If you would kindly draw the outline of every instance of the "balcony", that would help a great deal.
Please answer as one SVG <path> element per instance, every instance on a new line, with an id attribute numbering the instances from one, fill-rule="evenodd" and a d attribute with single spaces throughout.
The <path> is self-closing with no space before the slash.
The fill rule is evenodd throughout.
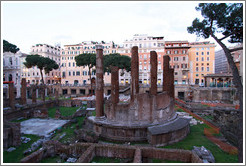
<path id="1" fill-rule="evenodd" d="M 20 66 L 15 66 L 9 65 L 11 66 L 3 66 L 3 69 L 6 70 L 20 70 Z"/>

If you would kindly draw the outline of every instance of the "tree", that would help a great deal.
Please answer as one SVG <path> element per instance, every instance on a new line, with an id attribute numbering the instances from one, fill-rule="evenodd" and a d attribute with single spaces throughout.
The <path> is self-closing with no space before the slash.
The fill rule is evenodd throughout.
<path id="1" fill-rule="evenodd" d="M 92 86 L 91 73 L 91 69 L 96 66 L 96 54 L 87 53 L 85 54 L 81 54 L 75 57 L 76 64 L 77 66 L 81 66 L 86 67 L 86 65 L 89 69 L 89 77 L 91 84 L 91 94 L 92 92 Z"/>
<path id="2" fill-rule="evenodd" d="M 19 47 L 18 49 L 17 46 L 8 42 L 9 41 L 3 40 L 3 52 L 10 52 L 15 53 L 19 51 Z"/>
<path id="3" fill-rule="evenodd" d="M 122 75 L 124 70 L 128 72 L 131 71 L 131 59 L 130 57 L 125 55 L 121 55 L 117 53 L 113 54 L 109 54 L 104 56 L 104 72 L 111 72 L 111 70 L 110 66 L 116 66 L 120 68 L 118 69 L 122 69 Z"/>
<path id="4" fill-rule="evenodd" d="M 233 75 L 233 82 L 237 89 L 237 92 L 239 96 L 239 100 L 240 108 L 239 106 L 240 113 L 239 117 L 238 134 L 238 161 L 243 163 L 243 88 L 241 80 L 239 74 L 238 70 L 233 60 L 232 52 L 237 50 L 241 50 L 244 48 L 240 47 L 235 49 L 229 49 L 222 41 L 228 37 L 230 43 L 239 43 L 243 42 L 243 3 L 229 3 L 231 4 L 223 3 L 200 3 L 196 9 L 197 11 L 201 11 L 201 15 L 205 18 L 201 21 L 197 18 L 193 21 L 191 26 L 187 28 L 188 32 L 192 34 L 194 33 L 199 36 L 206 38 L 212 37 L 222 48 L 224 50 L 225 54 Z M 218 34 L 222 35 L 224 37 L 218 38 Z"/>
<path id="5" fill-rule="evenodd" d="M 42 84 L 44 85 L 43 73 L 41 72 L 44 70 L 46 74 L 53 70 L 54 69 L 58 69 L 59 67 L 57 63 L 53 60 L 47 57 L 44 57 L 37 54 L 33 55 L 28 55 L 25 60 L 27 61 L 23 63 L 25 66 L 25 67 L 30 68 L 34 66 L 37 66 L 40 70 Z"/>

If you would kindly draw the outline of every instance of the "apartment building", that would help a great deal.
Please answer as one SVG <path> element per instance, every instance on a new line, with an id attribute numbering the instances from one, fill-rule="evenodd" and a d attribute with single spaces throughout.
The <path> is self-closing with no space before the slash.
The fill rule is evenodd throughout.
<path id="1" fill-rule="evenodd" d="M 135 34 L 132 39 L 123 41 L 123 46 L 118 49 L 118 54 L 119 52 L 122 56 L 123 55 L 131 56 L 131 48 L 134 46 L 138 46 L 139 60 L 139 82 L 145 85 L 149 85 L 150 83 L 150 51 L 156 51 L 158 56 L 157 58 L 158 60 L 158 84 L 160 85 L 162 82 L 163 76 L 162 71 L 164 50 L 164 45 L 165 41 L 163 36 L 153 37 L 155 36 L 149 36 L 146 34 Z M 120 83 L 121 84 L 126 84 L 130 83 L 130 73 L 125 73 L 124 75 L 119 77 Z"/>
<path id="2" fill-rule="evenodd" d="M 204 80 L 204 76 L 208 74 L 212 74 L 215 73 L 215 44 L 208 41 L 203 41 L 205 42 L 190 42 L 189 57 L 189 61 L 190 65 L 189 67 L 190 73 L 189 71 L 190 84 L 194 85 L 194 84 L 198 85 L 203 86 L 205 82 Z"/>
<path id="3" fill-rule="evenodd" d="M 16 96 L 17 98 L 20 97 L 21 72 L 21 63 L 20 59 L 22 55 L 25 55 L 19 51 L 17 53 L 5 52 L 3 54 L 3 59 L 2 57 L 3 63 L 3 81 L 13 81 L 17 91 L 15 92 L 17 92 Z M 4 84 L 4 88 L 6 88 L 5 86 Z"/>
<path id="4" fill-rule="evenodd" d="M 47 57 L 55 61 L 60 67 L 60 46 L 53 46 L 46 44 L 37 44 L 33 46 L 32 45 L 30 54 L 35 55 L 33 54 L 37 54 L 44 57 Z M 37 84 L 41 83 L 41 76 L 40 71 L 36 66 L 28 69 L 23 64 L 24 61 L 25 63 L 25 57 L 23 57 L 21 61 L 22 77 L 26 79 L 29 84 Z M 43 71 L 44 83 L 47 84 L 52 84 L 58 82 L 60 82 L 60 68 L 53 70 L 47 74 Z"/>
<path id="5" fill-rule="evenodd" d="M 88 41 L 84 41 L 84 42 L 78 44 L 64 45 L 64 47 L 61 51 L 61 84 L 70 84 L 74 85 L 83 84 L 83 85 L 90 84 L 89 74 L 89 70 L 88 67 L 80 67 L 76 65 L 75 57 L 79 55 L 79 54 L 88 53 L 92 53 L 96 54 L 96 45 L 99 44 L 103 46 L 103 52 L 104 56 L 106 54 L 117 53 L 118 46 L 113 43 L 115 42 L 111 42 L 107 43 L 103 41 L 99 42 Z M 111 82 L 111 77 L 110 73 L 105 73 L 104 78 L 104 83 L 106 84 Z M 92 74 L 92 81 L 94 81 L 96 76 L 95 75 L 95 71 L 93 71 Z"/>
<path id="6" fill-rule="evenodd" d="M 165 44 L 165 54 L 170 56 L 170 65 L 173 69 L 174 67 L 174 84 L 188 84 L 188 79 L 189 81 L 188 74 L 189 70 L 188 66 L 189 62 L 189 58 L 188 54 L 190 46 L 188 41 L 166 41 Z"/>

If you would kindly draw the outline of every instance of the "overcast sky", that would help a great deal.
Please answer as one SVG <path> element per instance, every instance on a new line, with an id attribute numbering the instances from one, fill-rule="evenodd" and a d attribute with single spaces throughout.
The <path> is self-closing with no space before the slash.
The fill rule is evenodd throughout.
<path id="1" fill-rule="evenodd" d="M 58 42 L 63 48 L 63 45 L 72 44 L 77 44 L 83 41 L 113 41 L 117 44 L 121 44 L 124 40 L 132 38 L 134 34 L 147 34 L 151 36 L 164 36 L 166 41 L 175 40 L 187 40 L 190 42 L 206 40 L 202 38 L 199 39 L 194 35 L 187 33 L 187 27 L 190 26 L 195 18 L 202 18 L 200 12 L 196 11 L 195 8 L 198 4 L 197 2 L 142 2 L 112 2 L 108 1 L 102 2 L 47 2 L 43 2 L 1 2 L 1 28 L 2 40 L 4 39 L 18 46 L 22 52 L 29 53 L 32 45 L 43 43 L 54 45 Z M 205 39 L 210 41 L 215 43 L 215 41 L 211 39 Z"/>

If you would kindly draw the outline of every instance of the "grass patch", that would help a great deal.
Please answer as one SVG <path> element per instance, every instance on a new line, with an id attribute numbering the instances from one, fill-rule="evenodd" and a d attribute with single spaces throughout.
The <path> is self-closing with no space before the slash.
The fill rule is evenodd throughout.
<path id="1" fill-rule="evenodd" d="M 93 158 L 91 162 L 92 164 L 92 162 L 99 163 L 121 163 L 121 159 L 116 158 L 102 157 L 97 156 Z"/>
<path id="2" fill-rule="evenodd" d="M 29 120 L 24 118 L 23 119 L 17 120 L 15 120 L 17 119 L 10 121 L 14 123 L 18 122 L 22 122 L 26 120 Z"/>
<path id="3" fill-rule="evenodd" d="M 11 152 L 4 151 L 3 154 L 3 163 L 19 163 L 21 159 L 25 157 L 23 154 L 23 152 L 29 148 L 30 146 L 31 148 L 31 144 L 38 140 L 41 137 L 34 135 L 27 134 L 23 136 L 30 138 L 31 138 L 31 142 L 30 140 L 29 142 L 25 144 L 23 143 L 18 147 L 15 148 L 17 149 Z"/>
<path id="4" fill-rule="evenodd" d="M 70 116 L 74 114 L 79 107 L 59 107 L 60 109 L 61 115 L 64 116 Z M 57 107 L 52 107 L 54 108 L 49 108 L 48 111 L 48 116 L 52 118 L 55 118 L 55 114 Z"/>
<path id="5" fill-rule="evenodd" d="M 69 141 L 73 141 L 71 140 L 74 139 L 75 135 L 74 130 L 76 129 L 76 125 L 79 125 L 81 129 L 81 127 L 83 122 L 85 118 L 86 117 L 76 117 L 77 121 L 77 123 L 74 123 L 68 126 L 64 127 L 62 127 L 62 130 L 58 133 L 57 131 L 54 137 L 54 140 L 58 140 L 60 136 L 64 134 L 65 133 L 67 134 L 61 139 L 60 140 L 61 143 L 65 143 Z"/>
<path id="6" fill-rule="evenodd" d="M 57 163 L 58 160 L 60 160 L 62 164 L 63 163 L 66 161 L 62 160 L 59 156 L 55 156 L 53 157 L 45 158 L 40 161 L 40 163 Z"/>
<path id="7" fill-rule="evenodd" d="M 216 163 L 234 163 L 238 162 L 237 155 L 231 155 L 223 151 L 216 145 L 206 138 L 207 137 L 203 134 L 204 128 L 210 128 L 205 124 L 197 124 L 199 125 L 192 126 L 190 127 L 190 131 L 191 131 L 186 138 L 181 141 L 171 145 L 168 145 L 160 148 L 179 149 L 192 150 L 193 148 L 193 146 L 199 146 L 199 147 L 203 146 L 212 152 L 212 153 L 215 158 Z"/>

